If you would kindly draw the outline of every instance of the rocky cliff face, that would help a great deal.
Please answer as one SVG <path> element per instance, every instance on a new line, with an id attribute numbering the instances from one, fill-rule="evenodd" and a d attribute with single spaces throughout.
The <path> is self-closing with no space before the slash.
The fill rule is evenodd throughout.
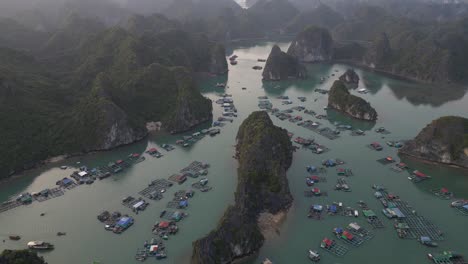
<path id="1" fill-rule="evenodd" d="M 177 87 L 177 95 L 175 109 L 170 115 L 163 120 L 163 127 L 174 133 L 182 132 L 192 128 L 195 126 L 212 119 L 212 105 L 211 100 L 205 97 L 200 94 L 190 73 L 182 68 L 178 68 L 173 71 Z"/>
<path id="2" fill-rule="evenodd" d="M 368 50 L 364 57 L 364 63 L 368 66 L 372 68 L 382 68 L 391 63 L 392 51 L 389 39 L 386 33 L 382 33 L 373 41 L 371 46 Z"/>
<path id="3" fill-rule="evenodd" d="M 270 81 L 276 81 L 288 79 L 293 78 L 301 78 L 303 79 L 307 77 L 307 72 L 304 66 L 300 64 L 298 60 L 294 57 L 284 52 L 276 45 L 274 45 L 268 58 L 266 63 L 262 74 L 263 80 Z"/>
<path id="4" fill-rule="evenodd" d="M 412 140 L 406 143 L 404 147 L 399 150 L 400 155 L 401 154 L 412 156 L 420 159 L 447 164 L 457 165 L 458 166 L 468 168 L 468 119 L 460 117 L 450 116 L 439 118 L 428 125 Z"/>
<path id="5" fill-rule="evenodd" d="M 225 49 L 223 45 L 219 44 L 215 44 L 212 48 L 211 52 L 210 67 L 210 73 L 218 75 L 225 74 L 226 74 L 228 70 L 228 66 L 227 62 Z"/>
<path id="6" fill-rule="evenodd" d="M 343 75 L 339 77 L 339 80 L 343 82 L 346 86 L 352 88 L 356 88 L 358 87 L 360 78 L 359 77 L 356 72 L 352 69 L 348 69 Z"/>
<path id="7" fill-rule="evenodd" d="M 333 53 L 333 41 L 329 31 L 323 28 L 315 27 L 308 27 L 299 34 L 291 44 L 289 48 L 287 53 L 295 57 L 300 61 L 309 63 L 314 62 L 319 62 L 331 60 Z"/>
<path id="8" fill-rule="evenodd" d="M 194 242 L 191 264 L 231 263 L 236 260 L 254 253 L 258 251 L 264 242 L 264 238 L 258 226 L 257 221 L 260 213 L 265 212 L 275 214 L 288 209 L 293 201 L 289 188 L 286 173 L 292 162 L 292 145 L 284 129 L 274 126 L 267 113 L 263 112 L 254 112 L 241 124 L 237 137 L 237 150 L 239 161 L 238 175 L 239 181 L 235 195 L 235 205 L 228 208 L 216 229 L 203 238 Z"/>
<path id="9" fill-rule="evenodd" d="M 75 151 L 84 152 L 99 150 L 106 150 L 114 148 L 118 146 L 129 144 L 139 140 L 146 136 L 147 132 L 144 126 L 131 121 L 127 113 L 120 107 L 114 103 L 109 94 L 110 82 L 105 74 L 100 74 L 94 82 L 93 87 L 88 96 L 84 98 L 76 105 L 72 111 L 71 116 L 66 122 L 66 126 L 75 128 L 71 132 L 70 138 L 79 137 L 81 140 Z"/>
<path id="10" fill-rule="evenodd" d="M 373 121 L 377 120 L 377 113 L 374 108 L 372 108 L 370 104 L 363 99 L 359 97 L 353 95 L 349 92 L 347 88 L 343 82 L 338 80 L 339 81 L 335 81 L 329 93 L 328 106 L 355 118 L 368 121 Z"/>

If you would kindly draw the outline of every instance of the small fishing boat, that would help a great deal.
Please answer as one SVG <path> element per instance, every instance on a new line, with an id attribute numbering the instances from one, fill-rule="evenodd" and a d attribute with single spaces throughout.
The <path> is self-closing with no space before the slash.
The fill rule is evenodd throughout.
<path id="1" fill-rule="evenodd" d="M 317 251 L 311 250 L 309 250 L 309 259 L 313 261 L 313 262 L 317 262 L 320 261 L 320 255 Z"/>
<path id="2" fill-rule="evenodd" d="M 12 240 L 16 241 L 21 239 L 21 237 L 17 235 L 11 235 L 10 234 L 9 239 Z"/>
<path id="3" fill-rule="evenodd" d="M 165 210 L 163 210 L 160 214 L 160 218 L 164 217 L 164 215 L 165 215 L 167 211 Z"/>
<path id="4" fill-rule="evenodd" d="M 354 216 L 357 217 L 359 216 L 359 214 L 358 210 L 354 210 Z"/>
<path id="5" fill-rule="evenodd" d="M 54 245 L 51 244 L 43 241 L 31 241 L 27 243 L 27 245 L 29 249 L 38 250 L 50 250 L 54 249 Z"/>
<path id="6" fill-rule="evenodd" d="M 61 166 L 60 169 L 65 170 L 69 167 L 66 166 Z"/>
<path id="7" fill-rule="evenodd" d="M 466 204 L 468 204 L 468 200 L 456 200 L 458 201 L 453 201 L 451 204 L 452 207 L 461 207 Z"/>
<path id="8" fill-rule="evenodd" d="M 65 236 L 66 234 L 66 232 L 57 232 L 57 236 Z"/>

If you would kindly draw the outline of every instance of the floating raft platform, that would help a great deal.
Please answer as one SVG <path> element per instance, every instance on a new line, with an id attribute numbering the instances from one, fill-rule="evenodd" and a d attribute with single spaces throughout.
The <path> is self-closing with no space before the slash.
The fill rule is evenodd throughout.
<path id="1" fill-rule="evenodd" d="M 468 216 L 468 209 L 462 206 L 460 207 L 455 208 L 463 215 Z"/>
<path id="2" fill-rule="evenodd" d="M 167 208 L 178 209 L 185 209 L 188 207 L 181 207 L 180 205 L 180 201 L 178 201 L 172 200 L 174 201 L 169 201 L 166 206 Z"/>
<path id="3" fill-rule="evenodd" d="M 406 202 L 395 196 L 392 196 L 393 200 L 389 198 L 389 194 L 384 190 L 379 191 L 384 195 L 383 199 L 389 207 L 392 206 L 392 208 L 398 208 L 404 215 L 404 217 L 398 219 L 398 223 L 404 224 L 405 228 L 403 229 L 398 227 L 398 224 L 394 225 L 398 232 L 401 233 L 400 237 L 410 239 L 420 239 L 420 237 L 425 236 L 429 237 L 432 241 L 442 241 L 445 239 L 441 230 L 433 223 L 429 220 L 422 216 L 417 214 L 414 209 Z"/>
<path id="4" fill-rule="evenodd" d="M 202 192 L 207 192 L 213 189 L 211 188 L 213 187 L 206 185 L 201 184 L 203 183 L 197 182 L 195 183 L 193 183 L 192 186 L 193 188 L 201 191 Z"/>
<path id="5" fill-rule="evenodd" d="M 378 228 L 383 228 L 385 227 L 382 221 L 376 216 L 371 216 L 373 217 L 367 217 L 367 220 L 368 222 L 372 227 L 377 229 Z"/>
<path id="6" fill-rule="evenodd" d="M 446 189 L 447 188 L 441 188 L 437 189 L 433 189 L 429 191 L 437 197 L 444 200 L 449 200 L 453 198 L 454 196 L 454 194 Z"/>
<path id="7" fill-rule="evenodd" d="M 182 173 L 189 172 L 195 172 L 200 173 L 204 170 L 206 170 L 209 166 L 209 164 L 198 161 L 194 161 L 186 167 L 179 171 Z"/>
<path id="8" fill-rule="evenodd" d="M 303 127 L 318 134 L 331 140 L 334 140 L 339 138 L 340 136 L 334 132 L 331 128 L 327 127 L 320 128 L 320 124 L 318 123 L 316 123 L 318 125 L 311 125 L 315 122 L 313 122 L 310 120 L 303 122 L 302 127 Z"/>
<path id="9" fill-rule="evenodd" d="M 355 236 L 349 232 L 347 231 L 343 231 L 349 234 L 348 237 L 343 234 L 341 234 L 335 233 L 335 234 L 337 238 L 345 243 L 346 243 L 355 247 L 357 247 L 361 246 L 364 242 L 364 240 L 359 237 Z M 348 238 L 349 237 L 351 238 Z"/>
<path id="10" fill-rule="evenodd" d="M 354 176 L 354 175 L 351 169 L 339 168 L 337 168 L 337 173 L 338 175 L 347 177 Z"/>
<path id="11" fill-rule="evenodd" d="M 10 210 L 17 207 L 21 206 L 23 204 L 19 201 L 11 200 L 4 202 L 0 205 L 0 213 L 3 212 Z"/>
<path id="12" fill-rule="evenodd" d="M 41 202 L 49 200 L 53 198 L 59 197 L 64 195 L 65 194 L 62 188 L 58 187 L 57 187 L 50 189 L 45 192 L 44 191 L 39 193 L 35 195 L 33 195 L 34 200 Z"/>
<path id="13" fill-rule="evenodd" d="M 350 223 L 346 228 L 347 232 L 348 231 L 354 235 L 365 241 L 367 241 L 371 240 L 374 236 L 374 234 L 370 231 L 369 231 L 355 223 Z"/>
<path id="14" fill-rule="evenodd" d="M 133 211 L 142 211 L 146 209 L 147 205 L 150 205 L 142 198 L 135 198 L 131 196 L 128 196 L 122 200 L 122 204 L 127 207 Z M 139 206 L 135 208 L 135 205 L 139 205 Z"/>
<path id="15" fill-rule="evenodd" d="M 139 194 L 149 199 L 155 200 L 159 200 L 163 198 L 162 192 L 163 188 L 165 190 L 173 186 L 173 185 L 174 184 L 167 180 L 163 179 L 159 179 L 152 181 L 146 188 L 139 192 Z"/>
<path id="16" fill-rule="evenodd" d="M 385 158 L 378 159 L 377 162 L 381 163 L 383 165 L 388 165 L 396 162 L 393 158 L 389 157 L 385 157 Z"/>
<path id="17" fill-rule="evenodd" d="M 326 244 L 325 240 L 329 241 L 328 239 L 324 239 L 319 247 L 326 251 L 330 253 L 339 257 L 345 256 L 348 251 L 349 251 L 347 247 L 339 244 L 335 241 L 333 240 L 331 244 Z"/>
<path id="18" fill-rule="evenodd" d="M 438 264 L 467 264 L 468 262 L 465 261 L 462 255 L 456 253 L 451 251 L 444 251 L 444 252 L 436 254 L 428 254 L 429 258 L 433 263 Z"/>

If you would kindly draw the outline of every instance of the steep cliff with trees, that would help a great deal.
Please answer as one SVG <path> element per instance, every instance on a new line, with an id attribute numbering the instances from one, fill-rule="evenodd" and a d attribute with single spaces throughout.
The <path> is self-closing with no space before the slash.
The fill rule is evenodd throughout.
<path id="1" fill-rule="evenodd" d="M 234 261 L 253 254 L 261 248 L 265 239 L 260 230 L 257 223 L 259 214 L 265 212 L 273 214 L 286 211 L 291 205 L 293 199 L 289 189 L 286 173 L 292 162 L 292 145 L 286 130 L 275 126 L 266 112 L 260 111 L 251 114 L 241 125 L 238 132 L 236 149 L 239 161 L 238 176 L 239 181 L 235 195 L 235 204 L 229 207 L 215 229 L 203 238 L 193 242 L 192 264 L 230 263 Z"/>
<path id="2" fill-rule="evenodd" d="M 468 119 L 462 117 L 450 116 L 444 116 L 433 121 L 420 131 L 420 133 L 412 140 L 405 143 L 404 147 L 399 150 L 399 154 L 412 156 L 424 160 L 451 165 L 456 165 L 461 167 L 468 168 Z"/>

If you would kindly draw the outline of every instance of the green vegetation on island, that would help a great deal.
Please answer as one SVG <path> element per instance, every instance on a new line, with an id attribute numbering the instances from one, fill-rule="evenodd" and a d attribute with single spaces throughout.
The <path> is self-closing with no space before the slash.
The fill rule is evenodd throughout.
<path id="1" fill-rule="evenodd" d="M 4 250 L 0 255 L 0 263 L 3 264 L 47 264 L 42 257 L 39 257 L 36 253 L 29 250 Z"/>
<path id="2" fill-rule="evenodd" d="M 0 179 L 15 172 L 31 168 L 49 158 L 60 155 L 73 155 L 96 150 L 104 150 L 131 143 L 146 136 L 146 122 L 161 121 L 165 129 L 171 132 L 181 132 L 212 118 L 212 102 L 200 95 L 194 80 L 194 72 L 209 72 L 213 74 L 224 74 L 228 71 L 224 47 L 210 40 L 204 35 L 173 28 L 171 23 L 159 17 L 140 18 L 138 23 L 147 25 L 142 33 L 129 25 L 127 30 L 118 26 L 107 28 L 95 21 L 72 15 L 48 39 L 32 35 L 27 38 L 12 36 L 16 40 L 1 44 L 14 47 L 13 43 L 36 38 L 32 43 L 38 43 L 38 48 L 28 51 L 22 51 L 9 48 L 0 48 L 0 134 L 1 138 L 0 147 L 3 151 L 0 155 Z M 0 23 L 0 32 L 5 32 Z"/>
<path id="3" fill-rule="evenodd" d="M 293 199 L 290 193 L 286 173 L 292 162 L 292 144 L 285 130 L 274 125 L 266 112 L 258 111 L 251 114 L 241 125 L 238 132 L 236 152 L 239 161 L 238 176 L 239 181 L 235 195 L 235 204 L 229 207 L 220 221 L 216 229 L 203 238 L 193 242 L 192 264 L 228 263 L 253 254 L 259 250 L 265 239 L 257 223 L 259 214 L 266 212 L 272 214 L 283 212 L 289 208 Z"/>
<path id="4" fill-rule="evenodd" d="M 398 153 L 415 157 L 421 159 L 441 163 L 455 165 L 462 167 L 468 168 L 468 119 L 462 117 L 452 116 L 444 116 L 433 121 L 429 124 L 412 140 L 406 143 L 404 147 Z"/>
<path id="5" fill-rule="evenodd" d="M 329 92 L 328 105 L 331 108 L 335 109 L 348 115 L 355 118 L 363 120 L 372 121 L 377 120 L 377 112 L 371 106 L 368 102 L 361 98 L 350 93 L 344 82 L 338 80 L 334 82 L 334 83 Z"/>

